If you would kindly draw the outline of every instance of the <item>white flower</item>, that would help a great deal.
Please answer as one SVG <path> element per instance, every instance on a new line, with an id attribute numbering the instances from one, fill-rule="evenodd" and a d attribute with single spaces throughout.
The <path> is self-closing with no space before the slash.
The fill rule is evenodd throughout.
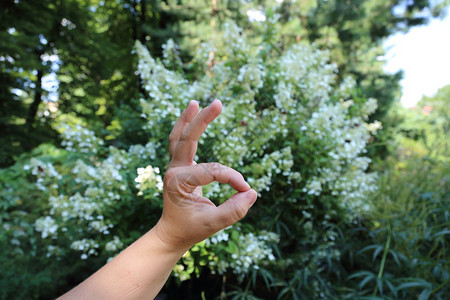
<path id="1" fill-rule="evenodd" d="M 41 232 L 41 234 L 42 238 L 46 238 L 50 236 L 56 235 L 58 227 L 54 219 L 49 216 L 45 216 L 47 217 L 42 217 L 36 220 L 35 225 L 35 230 Z"/>
<path id="2" fill-rule="evenodd" d="M 377 108 L 377 100 L 373 98 L 369 98 L 364 105 L 362 111 L 365 117 L 367 118 L 367 116 L 375 112 Z"/>
<path id="3" fill-rule="evenodd" d="M 245 87 L 249 90 L 251 90 L 251 87 L 255 87 L 257 89 L 261 88 L 264 85 L 263 78 L 265 75 L 265 68 L 261 61 L 255 60 L 250 60 L 246 65 L 242 66 L 240 70 L 239 69 L 238 81 L 245 83 Z"/>
<path id="4" fill-rule="evenodd" d="M 249 272 L 249 270 L 265 263 L 265 262 L 274 260 L 275 256 L 273 255 L 272 250 L 267 244 L 267 242 L 273 242 L 278 243 L 279 239 L 278 235 L 272 232 L 262 231 L 258 236 L 252 233 L 244 234 L 241 233 L 237 242 L 237 246 L 240 252 L 236 253 L 230 254 L 231 259 L 227 262 L 218 260 L 213 260 L 208 264 L 212 268 L 214 273 L 223 274 L 230 268 L 235 274 L 243 275 Z M 227 231 L 232 230 L 232 227 L 228 227 L 209 238 L 205 241 L 207 245 L 222 243 L 225 243 L 229 237 Z M 235 230 L 240 230 L 239 227 Z"/>
<path id="5" fill-rule="evenodd" d="M 122 248 L 123 247 L 123 243 L 120 241 L 119 237 L 115 236 L 114 236 L 113 240 L 106 243 L 105 248 L 106 251 L 110 251 L 113 252 L 118 250 Z"/>
<path id="6" fill-rule="evenodd" d="M 382 128 L 382 123 L 376 120 L 372 123 L 368 124 L 366 124 L 367 130 L 371 132 L 372 134 L 376 134 L 377 131 Z"/>
<path id="7" fill-rule="evenodd" d="M 163 184 L 162 179 L 160 175 L 156 175 L 160 172 L 158 168 L 154 168 L 150 165 L 144 168 L 138 168 L 137 171 L 138 176 L 135 178 L 135 182 L 137 182 L 136 189 L 137 187 L 140 191 L 140 195 L 145 190 L 152 187 L 156 187 L 161 192 L 163 188 Z"/>
<path id="8" fill-rule="evenodd" d="M 80 251 L 83 251 L 83 254 L 81 255 L 81 259 L 87 259 L 88 257 L 89 256 L 97 254 L 96 249 L 98 249 L 99 245 L 97 242 L 91 239 L 84 239 L 80 240 L 73 241 L 70 247 L 72 249 Z"/>
<path id="9" fill-rule="evenodd" d="M 70 126 L 67 124 L 63 124 L 58 128 L 61 132 L 60 136 L 62 140 L 61 145 L 67 149 L 65 150 L 84 153 L 91 153 L 95 154 L 98 150 L 98 146 L 103 144 L 103 141 L 95 136 L 95 132 L 89 130 L 85 128 L 78 124 L 74 126 Z"/>

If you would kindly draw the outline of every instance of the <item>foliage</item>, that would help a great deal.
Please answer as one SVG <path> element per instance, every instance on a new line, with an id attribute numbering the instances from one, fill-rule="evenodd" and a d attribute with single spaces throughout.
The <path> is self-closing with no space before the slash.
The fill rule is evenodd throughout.
<path id="1" fill-rule="evenodd" d="M 49 40 L 39 24 L 19 26 L 12 18 L 33 10 L 48 12 L 59 28 L 55 33 L 55 44 L 44 47 L 48 54 L 57 52 L 61 63 L 57 72 L 60 80 L 59 109 L 43 121 L 51 141 L 17 157 L 13 165 L 0 171 L 0 248 L 0 263 L 5 269 L 0 278 L 0 299 L 54 298 L 80 282 L 155 224 L 161 212 L 161 172 L 169 161 L 167 137 L 174 122 L 190 99 L 197 99 L 203 107 L 216 98 L 223 100 L 224 108 L 219 118 L 209 126 L 199 145 L 197 162 L 217 161 L 238 169 L 258 192 L 259 200 L 242 223 L 229 227 L 195 246 L 182 257 L 162 293 L 170 299 L 386 299 L 395 298 L 444 299 L 448 291 L 448 131 L 447 88 L 442 89 L 435 97 L 423 99 L 421 107 L 430 106 L 434 108 L 428 116 L 421 111 L 400 111 L 391 120 L 404 119 L 397 125 L 395 140 L 390 131 L 380 131 L 387 136 L 392 155 L 383 162 L 370 166 L 370 141 L 379 138 L 381 123 L 369 118 L 377 110 L 377 100 L 368 96 L 378 96 L 382 102 L 394 94 L 395 80 L 380 74 L 377 43 L 399 25 L 423 21 L 414 13 L 428 7 L 428 2 L 412 1 L 403 17 L 393 18 L 390 10 L 397 2 L 367 1 L 242 2 L 224 1 L 213 7 L 197 1 L 68 1 L 58 6 L 51 1 L 11 3 L 11 21 L 16 31 L 0 38 L 22 45 L 31 35 L 30 48 L 43 46 L 35 37 L 42 33 Z M 8 100 L 1 105 L 19 104 L 25 115 L 33 94 L 33 69 L 41 69 L 45 75 L 50 67 L 35 57 L 37 66 L 24 69 L 25 60 L 2 60 L 2 91 Z M 231 187 L 211 183 L 203 192 L 219 204 L 232 195 Z M 267 8 L 265 21 L 250 22 L 246 15 L 249 9 L 260 9 L 259 2 Z M 29 92 L 23 97 L 11 94 L 12 82 L 20 78 L 29 83 L 17 86 Z M 21 136 L 24 141 L 38 130 L 36 126 L 33 130 Z M 5 136 L 12 145 L 15 139 L 9 130 Z M 6 116 L 7 128 L 12 128 L 13 120 Z M 14 51 L 5 47 L 8 56 Z"/>
<path id="2" fill-rule="evenodd" d="M 151 48 L 160 53 L 161 44 L 169 37 L 176 36 L 176 25 L 178 18 L 171 11 L 163 10 L 157 1 L 138 1 L 134 0 L 102 1 L 71 0 L 67 1 L 44 0 L 40 1 L 21 1 L 5 0 L 0 5 L 0 78 L 0 129 L 2 133 L 0 140 L 0 166 L 10 166 L 18 154 L 29 151 L 43 142 L 52 142 L 58 145 L 57 134 L 53 129 L 55 110 L 69 114 L 87 123 L 90 128 L 98 133 L 109 129 L 109 139 L 116 138 L 118 123 L 131 122 L 117 111 L 133 109 L 133 100 L 138 98 L 140 90 L 139 80 L 135 73 L 136 59 L 132 52 L 135 40 L 147 41 L 150 34 L 159 34 L 152 38 Z M 141 135 L 133 138 L 142 143 Z"/>
<path id="3" fill-rule="evenodd" d="M 379 189 L 373 198 L 373 210 L 360 220 L 359 226 L 348 235 L 348 239 L 354 242 L 359 239 L 362 243 L 358 246 L 361 250 L 352 254 L 354 263 L 358 260 L 360 270 L 348 277 L 358 284 L 359 290 L 355 295 L 360 294 L 392 298 L 444 299 L 449 292 L 448 288 L 450 263 L 446 254 L 449 246 L 448 229 L 449 194 L 448 185 L 449 163 L 448 109 L 443 104 L 450 99 L 447 86 L 442 88 L 432 97 L 424 97 L 415 109 L 398 108 L 394 114 L 403 118 L 392 144 L 395 150 L 388 160 L 375 166 L 381 173 L 378 184 Z M 361 232 L 365 232 L 365 239 L 360 239 Z"/>
<path id="4" fill-rule="evenodd" d="M 338 234 L 332 229 L 335 221 L 348 222 L 360 209 L 367 209 L 365 201 L 369 192 L 374 190 L 374 174 L 365 174 L 370 159 L 358 156 L 363 152 L 370 135 L 369 126 L 364 121 L 376 108 L 376 100 L 350 99 L 355 84 L 349 79 L 336 89 L 334 79 L 335 66 L 328 63 L 327 53 L 317 50 L 305 43 L 294 45 L 284 51 L 277 47 L 276 34 L 272 34 L 269 38 L 255 47 L 234 23 L 225 23 L 222 37 L 216 41 L 215 63 L 209 72 L 192 83 L 183 78 L 183 73 L 166 70 L 161 62 L 152 58 L 143 47 L 137 43 L 137 52 L 140 57 L 139 70 L 150 99 L 141 101 L 144 117 L 148 119 L 147 129 L 156 128 L 168 118 L 174 120 L 185 104 L 184 99 L 196 98 L 206 105 L 214 97 L 220 98 L 225 105 L 220 120 L 209 127 L 198 155 L 199 161 L 212 158 L 244 171 L 245 178 L 260 194 L 264 207 L 253 212 L 257 216 L 276 211 L 278 216 L 275 220 L 268 218 L 257 227 L 276 231 L 283 243 L 277 247 L 284 257 L 278 260 L 275 267 L 277 275 L 284 274 L 283 278 L 295 276 L 297 267 L 303 272 L 305 262 L 311 260 L 311 266 L 314 270 L 307 285 L 303 285 L 303 293 L 312 297 L 319 296 L 323 288 L 330 290 L 331 283 L 321 278 L 323 260 L 339 258 L 339 251 L 334 248 L 334 240 Z M 175 268 L 181 278 L 185 277 L 184 269 L 197 270 L 192 265 L 192 252 L 200 252 L 199 265 L 205 259 L 212 261 L 216 259 L 213 253 L 194 249 L 188 252 L 189 263 Z M 209 197 L 224 200 L 229 193 L 229 189 L 213 186 L 206 191 Z M 199 51 L 194 64 L 207 64 L 211 46 L 205 44 Z M 271 33 L 276 32 L 275 19 L 269 19 L 260 28 L 270 28 Z M 264 294 L 271 285 L 281 279 L 271 275 L 274 281 L 259 291 Z M 229 252 L 225 266 L 238 259 Z M 227 273 L 237 273 L 240 269 L 235 267 Z M 213 269 L 212 273 L 224 273 L 219 269 Z M 229 247 L 229 243 L 223 243 L 218 247 Z M 168 136 L 169 128 L 162 135 Z M 321 243 L 313 241 L 320 237 Z M 325 206 L 329 212 L 323 214 Z M 257 49 L 270 49 L 263 52 Z"/>
<path id="5" fill-rule="evenodd" d="M 26 181 L 38 192 L 39 205 L 30 204 L 28 229 L 30 234 L 24 234 L 17 246 L 21 251 L 27 251 L 20 246 L 32 237 L 42 243 L 40 249 L 49 260 L 69 259 L 93 260 L 110 258 L 156 222 L 161 208 L 161 178 L 158 174 L 168 161 L 167 139 L 171 126 L 186 104 L 187 99 L 196 98 L 204 105 L 217 96 L 225 104 L 220 119 L 209 127 L 200 145 L 198 161 L 217 160 L 243 171 L 247 180 L 258 192 L 264 205 L 255 209 L 244 227 L 233 227 L 197 245 L 186 254 L 175 269 L 178 280 L 185 280 L 208 269 L 212 277 L 216 274 L 232 274 L 237 285 L 253 276 L 254 286 L 259 279 L 264 280 L 268 289 L 277 282 L 304 270 L 305 261 L 314 270 L 306 294 L 319 295 L 323 287 L 330 288 L 331 282 L 320 279 L 323 262 L 339 258 L 339 251 L 335 248 L 336 222 L 350 222 L 358 212 L 367 208 L 367 196 L 375 190 L 375 175 L 365 173 L 370 159 L 361 156 L 370 136 L 370 126 L 364 122 L 376 108 L 375 100 L 351 99 L 355 84 L 350 79 L 337 87 L 335 83 L 335 66 L 329 63 L 327 52 L 318 50 L 306 43 L 297 44 L 285 50 L 276 47 L 276 39 L 257 44 L 248 39 L 234 23 L 226 22 L 221 44 L 211 71 L 190 83 L 181 71 L 168 70 L 161 61 L 152 57 L 139 42 L 136 46 L 139 62 L 138 69 L 149 98 L 139 100 L 143 111 L 139 117 L 146 119 L 145 129 L 151 133 L 147 145 L 132 145 L 127 151 L 108 146 L 91 131 L 81 126 L 61 123 L 58 127 L 65 150 L 49 146 L 42 147 L 28 158 L 24 158 L 11 169 L 21 169 Z M 207 187 L 205 193 L 220 203 L 230 195 L 231 187 L 213 184 Z M 25 199 L 3 208 L 6 227 L 21 227 L 8 218 L 25 203 Z M 209 52 L 210 45 L 204 44 L 192 64 L 207 64 L 204 54 Z M 21 196 L 20 191 L 8 180 L 4 180 L 5 189 Z M 169 66 L 179 60 L 176 56 L 164 55 Z M 268 19 L 264 27 L 275 31 L 274 19 Z M 170 41 L 164 48 L 165 54 L 176 45 Z M 269 211 L 277 212 L 277 219 L 270 218 Z M 271 274 L 266 268 L 276 271 L 281 277 Z M 272 50 L 261 53 L 260 48 Z"/>
<path id="6" fill-rule="evenodd" d="M 321 48 L 329 50 L 332 59 L 338 66 L 338 83 L 350 75 L 356 80 L 364 98 L 377 98 L 381 105 L 372 120 L 384 120 L 383 116 L 398 93 L 399 74 L 390 76 L 383 73 L 379 59 L 383 54 L 380 41 L 391 33 L 424 23 L 430 18 L 442 14 L 448 1 L 389 1 L 381 4 L 377 0 L 340 1 L 272 1 L 172 1 L 138 0 L 94 1 L 80 0 L 58 1 L 54 0 L 32 1 L 20 1 L 6 0 L 0 3 L 0 41 L 3 46 L 0 50 L 0 130 L 4 133 L 0 138 L 0 166 L 4 167 L 13 164 L 17 155 L 29 151 L 44 141 L 58 144 L 56 133 L 51 130 L 54 120 L 52 116 L 56 109 L 73 115 L 87 123 L 98 134 L 106 134 L 108 142 L 124 149 L 135 143 L 143 143 L 148 138 L 137 119 L 131 119 L 124 111 L 136 112 L 136 102 L 144 92 L 135 73 L 136 59 L 132 51 L 135 40 L 144 42 L 154 56 L 162 56 L 161 45 L 172 37 L 181 47 L 181 57 L 186 61 L 190 61 L 201 43 L 214 41 L 217 35 L 210 28 L 216 28 L 230 18 L 252 34 L 253 28 L 247 14 L 251 11 L 260 11 L 268 16 L 273 13 L 280 16 L 279 21 L 282 25 L 281 38 L 287 46 L 298 39 L 314 42 Z M 178 64 L 168 67 L 185 69 L 190 78 L 198 73 L 192 64 L 182 65 Z M 377 154 L 383 151 L 382 147 L 373 148 Z M 215 59 L 211 52 L 210 63 Z"/>
<path id="7" fill-rule="evenodd" d="M 448 214 L 449 206 L 448 176 L 449 170 L 448 160 L 442 161 L 439 154 L 431 153 L 427 158 L 414 153 L 406 160 L 391 159 L 379 167 L 383 169 L 383 173 L 380 177 L 379 190 L 373 199 L 374 210 L 366 219 L 361 221 L 359 230 L 366 232 L 368 238 L 360 245 L 361 250 L 357 252 L 361 270 L 348 277 L 358 283 L 359 292 L 355 294 L 369 294 L 393 298 L 444 299 L 449 292 L 448 288 L 450 263 L 447 254 L 449 245 L 448 230 L 449 218 Z"/>

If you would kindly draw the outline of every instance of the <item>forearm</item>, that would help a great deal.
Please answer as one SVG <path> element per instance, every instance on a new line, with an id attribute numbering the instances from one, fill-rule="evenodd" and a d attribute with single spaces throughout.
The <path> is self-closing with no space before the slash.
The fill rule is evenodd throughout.
<path id="1" fill-rule="evenodd" d="M 64 295 L 59 299 L 153 299 L 158 293 L 164 284 L 170 274 L 173 267 L 187 249 L 171 250 L 157 237 L 158 225 L 152 229 L 122 252 L 111 261 L 75 288 Z"/>

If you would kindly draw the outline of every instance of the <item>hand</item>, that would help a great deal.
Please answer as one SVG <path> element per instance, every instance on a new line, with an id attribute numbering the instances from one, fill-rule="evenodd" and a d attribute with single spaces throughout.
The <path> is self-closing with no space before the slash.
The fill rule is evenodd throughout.
<path id="1" fill-rule="evenodd" d="M 214 120 L 220 113 L 222 109 L 222 103 L 217 99 L 199 113 L 199 104 L 192 100 L 175 124 L 169 138 L 169 149 L 171 160 L 165 174 L 164 181 L 164 190 L 163 194 L 164 202 L 163 214 L 155 228 L 158 236 L 162 242 L 172 249 L 185 251 L 198 242 L 203 240 L 218 231 L 233 224 L 244 217 L 257 198 L 257 194 L 248 184 L 240 173 L 235 170 L 217 163 L 207 163 L 197 164 L 193 161 L 197 148 L 198 141 L 208 124 Z M 210 200 L 202 195 L 202 186 L 215 181 L 229 184 L 238 192 L 218 207 Z"/>

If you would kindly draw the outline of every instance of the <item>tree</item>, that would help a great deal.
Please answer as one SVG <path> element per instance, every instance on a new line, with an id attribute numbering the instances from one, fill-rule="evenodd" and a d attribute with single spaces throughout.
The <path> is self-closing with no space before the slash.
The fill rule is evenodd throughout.
<path id="1" fill-rule="evenodd" d="M 114 139 L 120 128 L 117 115 L 123 108 L 134 110 L 133 99 L 138 99 L 143 90 L 135 73 L 136 59 L 132 52 L 135 40 L 147 41 L 151 37 L 152 48 L 160 50 L 160 45 L 169 37 L 176 33 L 179 15 L 162 9 L 158 1 L 141 0 L 93 1 L 76 0 L 62 1 L 51 0 L 39 1 L 8 1 L 0 3 L 1 12 L 0 39 L 3 46 L 0 55 L 1 96 L 0 103 L 0 128 L 2 134 L 0 167 L 13 163 L 13 156 L 30 150 L 42 142 L 56 139 L 54 114 L 47 111 L 42 103 L 56 100 L 50 98 L 48 87 L 43 85 L 43 80 L 49 75 L 56 77 L 57 81 L 53 83 L 58 85 L 52 96 L 58 100 L 53 107 L 58 109 L 57 115 L 63 113 L 82 123 L 87 124 L 98 132 L 108 127 L 112 134 L 110 138 Z M 128 133 L 127 137 L 133 139 L 133 135 Z"/>
<path id="2" fill-rule="evenodd" d="M 448 123 L 450 116 L 450 105 L 449 107 L 450 99 L 450 84 L 441 88 L 431 97 L 425 96 L 418 103 L 417 107 L 424 111 L 428 111 L 430 115 L 435 117 L 444 118 Z M 448 128 L 447 126 L 444 130 Z"/>
<path id="3" fill-rule="evenodd" d="M 47 59 L 48 56 L 54 54 L 54 40 L 57 35 L 59 24 L 57 18 L 55 18 L 56 12 L 50 1 L 27 2 L 19 4 L 13 1 L 3 1 L 0 5 L 1 22 L 0 24 L 2 48 L 0 54 L 0 72 L 2 79 L 0 85 L 1 94 L 0 105 L 1 155 L 0 165 L 4 166 L 13 162 L 12 155 L 27 151 L 52 136 L 52 131 L 46 123 L 36 119 L 38 107 L 47 94 L 42 85 L 43 77 L 51 71 L 51 65 Z M 34 17 L 37 12 L 42 18 Z"/>

